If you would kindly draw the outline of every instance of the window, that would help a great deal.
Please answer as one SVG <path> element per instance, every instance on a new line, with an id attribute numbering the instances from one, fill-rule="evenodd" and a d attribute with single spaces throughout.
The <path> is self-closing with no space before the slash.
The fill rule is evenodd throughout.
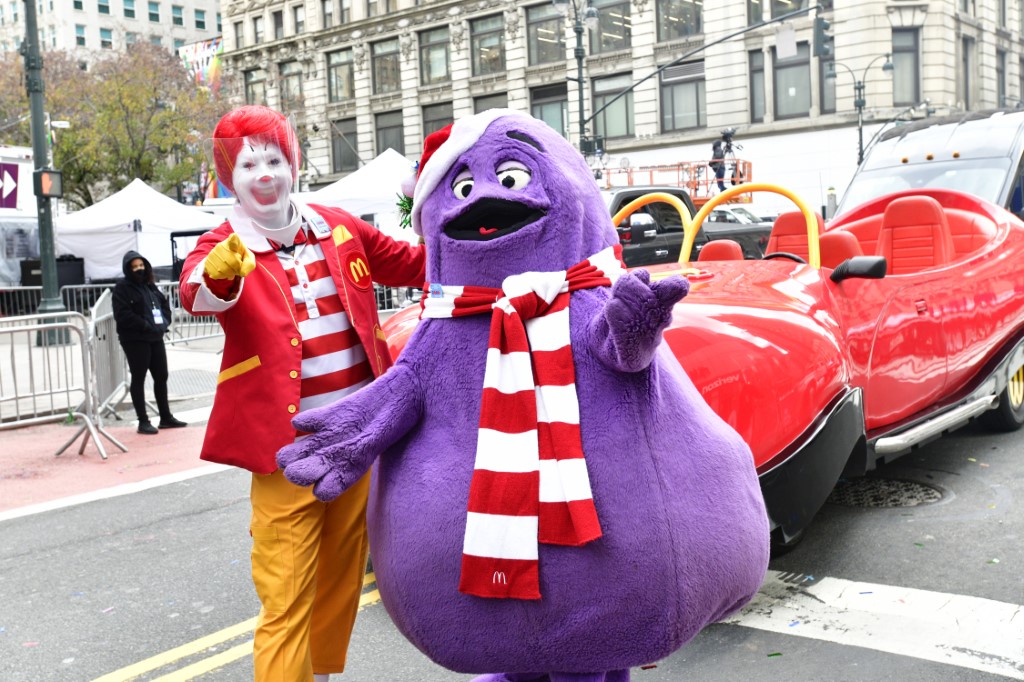
<path id="1" fill-rule="evenodd" d="M 997 26 L 1003 28 L 1009 28 L 1008 23 L 1008 13 L 1007 0 L 997 0 Z"/>
<path id="2" fill-rule="evenodd" d="M 914 29 L 892 29 L 893 91 L 893 106 L 907 106 L 917 104 L 920 100 L 919 86 L 920 76 L 918 37 L 918 31 Z"/>
<path id="3" fill-rule="evenodd" d="M 449 31 L 448 27 L 443 27 L 419 33 L 421 81 L 424 85 L 450 81 Z"/>
<path id="4" fill-rule="evenodd" d="M 1003 50 L 996 50 L 996 90 L 997 106 L 1002 107 L 1007 106 L 1006 78 L 1007 60 L 1007 53 Z"/>
<path id="5" fill-rule="evenodd" d="M 399 91 L 401 87 L 400 79 L 399 42 L 397 38 L 371 44 L 373 85 L 373 94 L 380 94 Z"/>
<path id="6" fill-rule="evenodd" d="M 109 0 L 98 0 L 97 7 L 98 5 L 98 14 L 110 15 L 110 7 Z"/>
<path id="7" fill-rule="evenodd" d="M 703 60 L 681 64 L 665 69 L 661 74 L 661 130 L 665 132 L 703 127 L 707 125 L 706 102 L 706 89 Z"/>
<path id="8" fill-rule="evenodd" d="M 240 48 L 244 46 L 244 28 L 242 22 L 234 22 L 234 29 L 235 47 L 236 49 Z"/>
<path id="9" fill-rule="evenodd" d="M 808 116 L 810 112 L 810 54 L 809 43 L 798 43 L 796 56 L 786 59 L 778 59 L 773 48 L 773 61 L 774 113 L 776 119 L 781 119 Z"/>
<path id="10" fill-rule="evenodd" d="M 264 22 L 263 17 L 254 17 L 253 20 L 254 44 L 258 44 L 263 42 L 264 26 Z"/>
<path id="11" fill-rule="evenodd" d="M 172 24 L 175 26 L 184 26 L 183 8 L 182 6 L 172 5 Z"/>
<path id="12" fill-rule="evenodd" d="M 219 35 L 223 33 L 222 26 L 221 13 L 217 12 L 215 16 L 216 20 L 216 31 Z"/>
<path id="13" fill-rule="evenodd" d="M 73 8 L 76 10 L 83 10 L 84 6 L 83 4 L 83 0 L 73 0 Z M 18 13 L 14 12 L 13 21 L 17 22 L 17 14 Z"/>
<path id="14" fill-rule="evenodd" d="M 354 73 L 352 51 L 351 48 L 327 54 L 328 95 L 329 102 L 339 102 L 354 99 Z"/>
<path id="15" fill-rule="evenodd" d="M 127 18 L 136 18 L 135 5 L 135 0 L 124 0 L 124 16 Z"/>
<path id="16" fill-rule="evenodd" d="M 702 0 L 657 0 L 657 11 L 658 41 L 663 42 L 685 37 L 703 32 L 702 17 Z"/>
<path id="17" fill-rule="evenodd" d="M 75 25 L 76 46 L 86 46 L 85 25 Z"/>
<path id="18" fill-rule="evenodd" d="M 564 137 L 568 137 L 568 96 L 566 82 L 557 84 L 533 88 L 530 92 L 531 108 L 530 112 L 533 117 L 543 121 Z"/>
<path id="19" fill-rule="evenodd" d="M 159 47 L 162 46 L 162 37 L 159 35 L 150 35 L 149 42 L 151 45 Z"/>
<path id="20" fill-rule="evenodd" d="M 138 41 L 138 34 L 133 32 L 125 32 L 125 42 L 127 46 L 135 45 Z"/>
<path id="21" fill-rule="evenodd" d="M 201 30 L 206 30 L 206 21 L 205 10 L 195 9 L 194 12 L 195 25 L 196 29 Z"/>
<path id="22" fill-rule="evenodd" d="M 160 10 L 158 2 L 148 2 L 148 15 L 149 21 L 155 23 L 159 23 L 160 19 Z"/>
<path id="23" fill-rule="evenodd" d="M 760 122 L 764 120 L 766 107 L 765 102 L 765 88 L 764 55 L 761 50 L 749 51 L 749 64 L 750 82 L 749 87 L 751 122 Z"/>
<path id="24" fill-rule="evenodd" d="M 351 0 L 340 0 L 340 9 L 339 22 L 343 24 L 350 22 L 351 12 Z"/>
<path id="25" fill-rule="evenodd" d="M 100 43 L 101 49 L 113 49 L 112 33 L 111 29 L 104 28 L 100 28 Z"/>
<path id="26" fill-rule="evenodd" d="M 507 108 L 508 104 L 507 93 L 499 93 L 497 94 L 487 95 L 474 98 L 474 113 L 480 113 L 487 110 L 495 108 Z"/>
<path id="27" fill-rule="evenodd" d="M 633 92 L 632 91 L 617 99 L 594 118 L 594 130 L 596 135 L 606 138 L 626 137 L 633 135 Z M 596 111 L 602 108 L 623 90 L 633 85 L 631 74 L 627 73 L 609 77 L 593 79 L 593 110 Z"/>
<path id="28" fill-rule="evenodd" d="M 505 62 L 503 46 L 504 32 L 504 24 L 502 15 L 494 15 L 480 19 L 472 20 L 470 24 L 471 41 L 470 50 L 472 57 L 472 74 L 476 76 L 501 73 L 505 71 Z"/>
<path id="29" fill-rule="evenodd" d="M 357 130 L 355 118 L 332 121 L 331 143 L 332 147 L 332 172 L 336 173 L 357 170 L 359 163 L 359 158 L 357 152 Z"/>
<path id="30" fill-rule="evenodd" d="M 244 72 L 244 79 L 245 99 L 247 104 L 266 104 L 266 74 L 264 70 L 258 68 Z"/>
<path id="31" fill-rule="evenodd" d="M 279 64 L 280 86 L 280 94 L 282 105 L 285 109 L 294 109 L 300 107 L 302 103 L 302 69 L 300 64 L 296 61 L 290 61 Z"/>
<path id="32" fill-rule="evenodd" d="M 423 124 L 423 137 L 442 129 L 454 121 L 453 112 L 453 106 L 451 102 L 443 103 L 425 106 L 422 108 Z"/>
<path id="33" fill-rule="evenodd" d="M 561 62 L 566 62 L 566 48 L 564 40 L 564 19 L 557 11 L 552 3 L 526 8 L 526 18 L 528 53 L 528 63 L 532 65 Z"/>
<path id="34" fill-rule="evenodd" d="M 321 20 L 322 28 L 329 28 L 333 26 L 334 4 L 334 0 L 322 0 L 321 5 Z"/>
<path id="35" fill-rule="evenodd" d="M 16 24 L 19 20 L 19 14 L 18 10 L 19 4 L 18 2 L 12 2 L 10 6 L 11 7 L 12 21 Z"/>
<path id="36" fill-rule="evenodd" d="M 820 57 L 818 61 L 819 67 L 818 71 L 820 96 L 820 113 L 835 113 L 836 109 L 836 77 L 827 77 L 828 73 L 836 71 L 833 58 Z"/>
<path id="37" fill-rule="evenodd" d="M 972 101 L 973 78 L 971 77 L 974 59 L 973 60 L 974 40 L 964 35 L 961 39 L 961 72 L 960 93 L 964 110 L 970 110 Z"/>
<path id="38" fill-rule="evenodd" d="M 630 3 L 619 0 L 595 0 L 592 5 L 599 11 L 599 24 L 597 29 L 590 34 L 590 49 L 592 54 L 614 51 L 631 47 L 631 30 Z"/>
<path id="39" fill-rule="evenodd" d="M 304 13 L 305 9 L 301 4 L 297 6 L 293 7 L 293 18 L 296 35 L 297 34 L 303 33 L 305 29 L 305 17 Z"/>
<path id="40" fill-rule="evenodd" d="M 822 4 L 825 9 L 830 9 L 831 3 L 817 3 L 806 0 L 771 0 L 771 17 L 776 18 L 797 10 L 805 9 L 814 4 Z"/>
<path id="41" fill-rule="evenodd" d="M 747 0 L 747 11 L 748 25 L 756 25 L 764 20 L 763 4 L 764 0 Z"/>
<path id="42" fill-rule="evenodd" d="M 974 14 L 974 0 L 959 0 L 959 11 L 967 13 Z"/>
<path id="43" fill-rule="evenodd" d="M 272 13 L 273 31 L 273 40 L 279 40 L 284 38 L 284 28 L 283 11 L 279 10 Z"/>
<path id="44" fill-rule="evenodd" d="M 375 115 L 376 131 L 376 150 L 378 155 L 390 147 L 404 156 L 404 133 L 402 115 L 401 111 L 383 113 Z"/>
<path id="45" fill-rule="evenodd" d="M 173 46 L 174 50 L 178 50 L 180 48 L 184 46 L 185 42 L 183 39 L 177 39 L 177 38 L 173 40 Z"/>

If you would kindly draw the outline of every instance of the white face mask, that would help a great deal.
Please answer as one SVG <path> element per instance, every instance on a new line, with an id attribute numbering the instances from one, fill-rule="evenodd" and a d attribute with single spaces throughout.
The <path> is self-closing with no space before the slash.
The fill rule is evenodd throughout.
<path id="1" fill-rule="evenodd" d="M 289 222 L 290 193 L 292 184 L 292 168 L 286 157 L 275 144 L 251 144 L 248 138 L 244 140 L 236 160 L 232 175 L 233 186 L 239 203 L 247 215 L 264 227 L 274 229 L 285 227 Z"/>

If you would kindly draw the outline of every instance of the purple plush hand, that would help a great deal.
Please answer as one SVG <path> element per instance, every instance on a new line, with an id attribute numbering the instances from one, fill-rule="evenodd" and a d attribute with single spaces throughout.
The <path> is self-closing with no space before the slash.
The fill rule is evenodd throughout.
<path id="1" fill-rule="evenodd" d="M 673 306 L 689 292 L 689 281 L 678 274 L 653 283 L 647 270 L 635 270 L 621 277 L 613 287 L 611 296 L 603 312 L 594 318 L 591 328 L 595 351 L 605 364 L 614 369 L 625 372 L 637 372 L 648 367 L 662 338 L 661 333 L 671 320 Z"/>
<path id="2" fill-rule="evenodd" d="M 413 373 L 406 365 L 395 366 L 370 385 L 328 406 L 307 411 L 294 418 L 292 423 L 297 429 L 311 434 L 277 452 L 277 462 L 290 482 L 303 486 L 313 485 L 314 496 L 325 502 L 332 500 L 349 488 L 364 475 L 378 455 L 409 431 L 419 419 L 422 405 L 422 395 Z"/>

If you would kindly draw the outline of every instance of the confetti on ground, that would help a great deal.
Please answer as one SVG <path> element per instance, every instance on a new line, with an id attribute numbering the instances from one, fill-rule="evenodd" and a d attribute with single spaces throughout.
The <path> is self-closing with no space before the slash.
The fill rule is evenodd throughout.
<path id="1" fill-rule="evenodd" d="M 915 542 L 914 545 L 919 548 L 924 547 L 924 545 L 923 543 L 919 543 Z"/>
<path id="2" fill-rule="evenodd" d="M 648 665 L 640 666 L 641 671 L 642 670 L 648 670 L 657 668 L 657 664 L 652 664 Z"/>
<path id="3" fill-rule="evenodd" d="M 858 594 L 864 595 L 873 594 L 873 592 L 871 591 L 863 591 Z"/>
<path id="4" fill-rule="evenodd" d="M 234 565 L 239 563 L 239 560 L 237 559 L 235 559 L 230 562 L 233 566 Z"/>
<path id="5" fill-rule="evenodd" d="M 75 597 L 79 597 L 84 596 L 85 593 L 83 592 L 74 592 L 69 596 Z"/>
<path id="6" fill-rule="evenodd" d="M 103 610 L 102 613 L 107 614 L 105 613 L 109 613 L 113 611 L 115 607 L 113 606 L 112 606 Z"/>
<path id="7" fill-rule="evenodd" d="M 38 642 L 32 641 L 34 642 L 25 642 L 21 645 L 24 647 L 34 647 L 38 646 L 39 642 Z"/>
<path id="8" fill-rule="evenodd" d="M 995 509 L 997 505 L 995 504 L 991 504 L 987 507 L 990 509 Z"/>
<path id="9" fill-rule="evenodd" d="M 63 659 L 62 663 L 66 665 L 73 663 L 75 659 L 72 657 L 68 658 Z"/>
<path id="10" fill-rule="evenodd" d="M 800 621 L 793 621 L 789 623 L 789 627 L 793 627 L 800 624 Z"/>
<path id="11" fill-rule="evenodd" d="M 975 462 L 977 461 L 976 458 L 971 457 L 967 459 L 971 462 Z"/>
<path id="12" fill-rule="evenodd" d="M 988 468 L 990 465 L 986 463 L 979 463 L 979 466 L 982 467 Z"/>
<path id="13" fill-rule="evenodd" d="M 993 558 L 987 563 L 992 564 L 997 564 L 999 563 L 999 559 L 997 558 Z"/>
<path id="14" fill-rule="evenodd" d="M 783 653 L 779 652 L 774 652 L 767 655 L 769 657 L 781 657 Z"/>
<path id="15" fill-rule="evenodd" d="M 814 576 L 810 575 L 808 575 L 804 577 L 806 581 L 814 581 Z"/>

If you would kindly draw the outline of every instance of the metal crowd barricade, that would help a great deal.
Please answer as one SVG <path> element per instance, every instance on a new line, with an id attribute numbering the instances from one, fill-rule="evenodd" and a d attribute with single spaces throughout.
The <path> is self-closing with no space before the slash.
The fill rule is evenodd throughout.
<path id="1" fill-rule="evenodd" d="M 42 297 L 42 286 L 5 286 L 0 288 L 0 317 L 6 318 L 11 317 L 31 315 L 36 312 Z"/>
<path id="2" fill-rule="evenodd" d="M 181 303 L 179 293 L 179 284 L 175 282 L 158 282 L 157 285 L 168 299 L 172 310 L 172 323 L 169 337 L 165 343 L 172 344 L 187 344 L 192 341 L 219 337 L 223 335 L 223 330 L 215 316 L 211 315 L 200 316 L 192 315 L 185 310 Z"/>
<path id="3" fill-rule="evenodd" d="M 90 315 L 90 337 L 92 341 L 92 354 L 95 383 L 95 394 L 98 416 L 109 414 L 118 420 L 117 407 L 129 392 L 129 375 L 126 358 L 120 346 L 116 331 L 116 325 L 113 314 L 111 291 L 103 293 L 93 306 Z"/>
<path id="4" fill-rule="evenodd" d="M 59 456 L 81 436 L 80 455 L 91 437 L 103 459 L 107 458 L 101 435 L 125 452 L 127 448 L 103 429 L 96 408 L 94 389 L 94 364 L 89 323 L 83 315 L 70 311 L 0 319 L 0 430 L 58 421 L 82 419 L 82 426 L 55 454 Z"/>

